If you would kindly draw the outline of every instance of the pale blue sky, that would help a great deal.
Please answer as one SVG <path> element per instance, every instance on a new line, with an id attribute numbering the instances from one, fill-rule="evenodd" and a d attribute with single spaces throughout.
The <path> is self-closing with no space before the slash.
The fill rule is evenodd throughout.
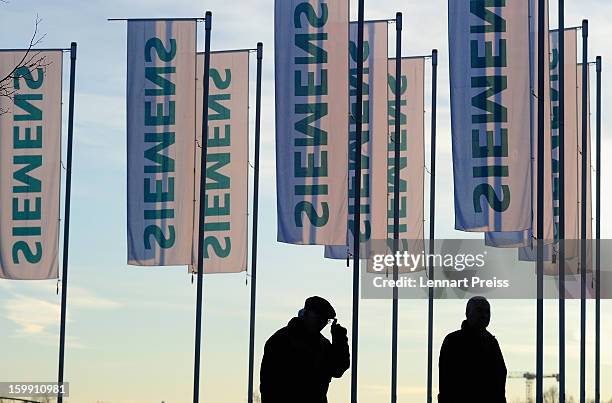
<path id="1" fill-rule="evenodd" d="M 350 329 L 351 305 L 351 273 L 342 262 L 323 261 L 321 247 L 297 247 L 276 243 L 273 76 L 273 0 L 211 0 L 199 3 L 183 0 L 82 1 L 64 0 L 12 0 L 0 6 L 0 48 L 19 48 L 28 42 L 37 13 L 43 19 L 39 29 L 46 34 L 43 47 L 62 47 L 78 41 L 77 87 L 68 334 L 65 378 L 71 382 L 72 402 L 85 403 L 102 401 L 115 403 L 186 402 L 191 400 L 193 357 L 195 287 L 185 269 L 139 269 L 126 267 L 125 204 L 125 122 L 126 24 L 106 21 L 108 17 L 201 17 L 208 8 L 214 12 L 213 49 L 254 47 L 257 41 L 265 42 L 262 135 L 262 174 L 256 356 L 257 369 L 265 339 L 296 313 L 306 296 L 318 294 L 329 298 L 336 306 L 340 322 Z M 53 281 L 29 283 L 0 281 L 0 381 L 51 381 L 56 378 L 60 299 Z M 248 277 L 244 274 L 206 276 L 204 291 L 203 372 L 202 397 L 205 402 L 230 403 L 246 401 L 249 296 Z M 396 11 L 404 12 L 405 30 L 403 47 L 405 56 L 425 54 L 437 47 L 440 51 L 437 236 L 458 237 L 466 235 L 453 231 L 452 182 L 446 23 L 446 0 L 384 0 L 366 2 L 366 15 L 369 19 L 394 17 Z M 390 301 L 362 301 L 360 331 L 360 403 L 388 400 L 390 368 Z M 399 402 L 424 401 L 426 373 L 426 301 L 400 301 Z M 491 331 L 498 336 L 510 371 L 532 371 L 535 366 L 535 304 L 528 301 L 494 301 Z M 567 0 L 567 25 L 578 25 L 584 16 L 591 19 L 591 54 L 604 56 L 604 70 L 612 56 L 607 45 L 612 33 L 612 3 L 605 0 Z M 568 393 L 578 395 L 578 304 L 568 302 Z M 461 324 L 465 301 L 444 301 L 436 304 L 435 357 L 444 335 Z M 545 371 L 557 372 L 556 302 L 546 302 Z M 348 401 L 351 377 L 348 372 L 342 380 L 332 382 L 330 403 Z M 603 337 L 603 380 L 612 377 L 612 353 L 609 338 Z M 524 380 L 508 380 L 509 400 L 524 397 Z M 612 304 L 604 301 L 603 335 L 612 334 Z M 604 239 L 612 236 L 611 220 L 604 221 Z M 604 397 L 612 398 L 612 386 L 604 381 Z M 551 3 L 551 27 L 556 26 L 556 6 Z M 612 173 L 610 160 L 604 160 L 604 175 Z M 604 100 L 611 87 L 612 80 L 604 80 Z M 608 150 L 612 142 L 604 130 L 604 146 Z M 593 371 L 589 364 L 589 386 L 592 391 Z M 612 126 L 612 119 L 604 116 L 604 128 Z M 594 350 L 591 338 L 587 348 Z"/>

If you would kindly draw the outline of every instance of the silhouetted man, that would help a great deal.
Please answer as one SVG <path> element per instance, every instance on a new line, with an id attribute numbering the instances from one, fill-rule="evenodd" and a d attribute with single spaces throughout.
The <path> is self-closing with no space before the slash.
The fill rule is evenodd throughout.
<path id="1" fill-rule="evenodd" d="M 484 297 L 473 297 L 468 301 L 466 309 L 466 319 L 462 324 L 461 329 L 447 335 L 441 349 L 439 361 L 439 403 L 506 403 L 505 392 L 505 387 L 507 371 L 499 345 L 495 337 L 485 329 L 490 324 L 490 305 Z"/>
<path id="2" fill-rule="evenodd" d="M 291 319 L 287 326 L 279 330 L 266 342 L 260 375 L 260 387 L 262 403 L 327 403 L 326 397 L 331 377 L 340 378 L 350 365 L 349 349 L 346 329 L 337 324 L 336 314 L 330 303 L 323 298 L 314 296 L 307 299 L 303 309 L 299 311 L 298 316 Z M 320 333 L 328 323 L 331 323 L 332 343 Z"/>

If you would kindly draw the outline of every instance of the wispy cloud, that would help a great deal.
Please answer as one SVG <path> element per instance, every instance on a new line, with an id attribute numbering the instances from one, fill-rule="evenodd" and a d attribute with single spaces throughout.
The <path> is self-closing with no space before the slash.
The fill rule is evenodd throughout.
<path id="1" fill-rule="evenodd" d="M 47 301 L 22 295 L 15 295 L 5 303 L 5 308 L 6 318 L 17 326 L 16 333 L 19 335 L 37 335 L 44 334 L 48 327 L 55 326 L 60 312 L 59 306 Z"/>
<path id="2" fill-rule="evenodd" d="M 30 338 L 34 341 L 46 344 L 57 338 L 56 330 L 60 316 L 60 302 L 59 297 L 56 293 L 56 285 L 52 282 L 20 283 L 2 282 L 2 288 L 6 290 L 3 303 L 2 315 L 14 325 L 14 336 Z M 69 291 L 69 308 L 67 321 L 71 322 L 71 316 L 81 311 L 118 309 L 121 305 L 117 302 L 97 295 L 87 289 L 80 287 L 71 287 Z M 76 340 L 69 341 L 73 347 L 84 347 Z"/>
<path id="3" fill-rule="evenodd" d="M 72 308 L 79 309 L 116 309 L 121 307 L 121 304 L 115 301 L 99 296 L 84 288 L 76 287 L 70 289 L 70 303 Z"/>

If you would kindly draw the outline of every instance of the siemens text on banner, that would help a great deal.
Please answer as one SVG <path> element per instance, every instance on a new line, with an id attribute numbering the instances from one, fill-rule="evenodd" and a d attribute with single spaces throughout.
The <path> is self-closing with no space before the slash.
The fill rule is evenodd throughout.
<path id="1" fill-rule="evenodd" d="M 209 108 L 209 132 L 207 146 L 207 165 L 204 246 L 204 273 L 228 273 L 245 271 L 247 267 L 248 240 L 248 168 L 249 126 L 248 122 L 249 104 L 249 51 L 226 52 L 211 53 Z M 200 164 L 196 163 L 193 256 L 192 271 L 197 271 L 198 214 L 199 208 Z M 197 73 L 198 79 L 196 109 L 201 112 L 202 106 L 204 54 L 198 54 Z M 197 113 L 197 133 L 196 162 L 201 159 L 202 132 L 202 113 Z"/>
<path id="2" fill-rule="evenodd" d="M 577 209 L 579 194 L 578 187 L 578 157 L 577 152 L 579 145 L 577 105 L 577 94 L 575 90 L 578 86 L 577 65 L 577 29 L 570 29 L 565 31 L 565 59 L 564 82 L 565 90 L 564 113 L 564 129 L 565 157 L 564 174 L 565 190 L 564 194 L 565 202 L 565 239 L 579 239 L 578 221 L 579 215 Z M 558 228 L 560 216 L 559 205 L 561 195 L 559 179 L 560 142 L 559 133 L 560 123 L 559 102 L 559 31 L 552 31 L 550 35 L 551 45 L 551 86 L 553 145 L 553 194 L 555 229 L 555 240 L 559 239 Z M 566 248 L 566 257 L 569 252 Z"/>
<path id="3" fill-rule="evenodd" d="M 577 113 L 577 95 L 576 90 L 579 84 L 577 72 L 578 44 L 577 29 L 567 29 L 564 34 L 565 38 L 565 66 L 564 75 L 565 79 L 564 126 L 565 161 L 564 168 L 564 176 L 565 190 L 563 194 L 565 205 L 564 223 L 565 227 L 565 239 L 574 240 L 579 239 L 580 235 L 578 224 L 579 216 L 579 198 L 580 192 L 578 188 L 579 172 L 578 159 L 579 135 L 578 124 L 580 120 Z M 551 87 L 553 146 L 553 186 L 554 220 L 555 226 L 554 239 L 559 241 L 560 203 L 561 194 L 560 183 L 560 123 L 560 115 L 559 82 L 560 78 L 559 51 L 559 31 L 552 31 L 550 35 L 551 45 Z M 571 242 L 565 245 L 565 258 L 578 256 L 577 242 Z"/>
<path id="4" fill-rule="evenodd" d="M 552 169 L 552 137 L 551 88 L 550 53 L 548 6 L 548 0 L 544 0 L 545 4 L 545 20 L 544 51 L 538 51 L 539 26 L 538 21 L 538 0 L 530 0 L 531 13 L 532 17 L 530 25 L 531 55 L 532 93 L 531 99 L 532 133 L 532 214 L 532 224 L 526 236 L 527 239 L 532 240 L 538 238 L 537 229 L 538 216 L 542 215 L 543 227 L 542 239 L 548 244 L 554 241 Z M 544 97 L 544 159 L 543 163 L 544 173 L 542 184 L 538 183 L 539 179 L 537 174 L 538 166 L 538 100 Z M 544 93 L 539 95 L 538 72 L 540 54 L 544 54 Z M 542 212 L 538 211 L 538 202 L 537 195 L 540 187 L 543 191 L 543 202 L 544 208 Z"/>
<path id="5" fill-rule="evenodd" d="M 127 158 L 128 190 L 127 194 L 128 248 L 128 263 L 133 265 L 152 266 L 191 265 L 193 227 L 195 129 L 196 20 L 133 20 L 128 22 L 127 115 Z"/>
<path id="6" fill-rule="evenodd" d="M 530 61 L 531 89 L 530 101 L 531 111 L 530 115 L 531 121 L 531 198 L 532 218 L 530 228 L 524 231 L 487 232 L 485 238 L 487 245 L 499 247 L 533 247 L 532 242 L 537 236 L 538 215 L 543 214 L 543 234 L 542 239 L 551 244 L 554 238 L 553 213 L 553 203 L 552 142 L 551 83 L 550 58 L 545 56 L 544 63 L 544 94 L 539 94 L 538 73 L 539 60 L 538 41 L 538 1 L 530 0 L 529 4 L 533 17 L 530 21 Z M 538 199 L 539 179 L 537 174 L 538 160 L 538 100 L 540 96 L 544 97 L 544 154 L 545 158 L 543 162 L 544 170 L 544 179 L 541 186 L 544 198 L 543 202 L 544 208 L 542 212 L 538 212 Z M 542 54 L 550 55 L 550 44 L 549 37 L 547 33 L 544 37 L 544 49 Z M 545 22 L 545 32 L 548 33 L 549 18 L 546 13 Z M 545 1 L 545 9 L 548 10 L 548 1 Z"/>
<path id="7" fill-rule="evenodd" d="M 387 149 L 388 135 L 387 100 L 388 24 L 385 20 L 378 22 L 366 22 L 364 26 L 364 60 L 363 105 L 359 106 L 356 103 L 358 85 L 357 80 L 357 45 L 358 23 L 354 22 L 350 23 L 350 45 L 349 49 L 350 71 L 349 103 L 351 113 L 349 118 L 349 140 L 347 145 L 349 150 L 349 162 L 347 168 L 349 172 L 348 185 L 348 226 L 346 246 L 326 246 L 325 251 L 325 258 L 346 259 L 349 250 L 352 254 L 354 239 L 354 196 L 357 191 L 355 187 L 355 150 L 360 149 L 361 167 L 361 190 L 361 214 L 359 238 L 366 250 L 361 255 L 368 256 L 368 242 L 373 239 L 385 239 L 387 228 L 386 218 L 387 212 Z M 356 146 L 356 127 L 355 112 L 360 106 L 362 110 L 362 145 Z"/>
<path id="8" fill-rule="evenodd" d="M 24 59 L 25 51 L 0 51 L 0 77 L 8 77 L 6 83 L 12 96 L 0 96 L 0 187 L 0 278 L 23 280 L 53 279 L 58 277 L 59 226 L 61 158 L 62 64 L 63 60 L 62 51 L 37 51 L 36 59 L 43 61 L 39 66 L 28 67 L 19 65 Z"/>
<path id="9" fill-rule="evenodd" d="M 276 153 L 278 234 L 278 241 L 296 244 L 345 245 L 348 202 L 348 126 L 349 106 L 348 96 L 349 30 L 349 0 L 275 0 Z"/>
<path id="10" fill-rule="evenodd" d="M 454 173 L 455 213 L 456 229 L 467 231 L 520 231 L 528 229 L 531 224 L 531 182 L 530 155 L 531 145 L 529 97 L 529 65 L 529 7 L 528 0 L 486 2 L 482 1 L 448 0 L 450 63 L 452 136 Z"/>
<path id="11" fill-rule="evenodd" d="M 415 253 L 424 249 L 424 195 L 425 151 L 424 141 L 425 129 L 425 58 L 403 58 L 401 64 L 402 79 L 400 87 L 400 183 L 399 238 L 403 248 Z M 388 238 L 392 240 L 394 232 L 393 224 L 394 148 L 395 104 L 395 59 L 390 59 L 388 63 L 389 73 L 388 87 L 389 91 L 389 108 L 388 179 Z"/>

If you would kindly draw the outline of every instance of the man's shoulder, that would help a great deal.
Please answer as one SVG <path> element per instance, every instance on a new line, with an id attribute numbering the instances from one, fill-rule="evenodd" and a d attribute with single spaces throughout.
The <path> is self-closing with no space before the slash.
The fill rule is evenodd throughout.
<path id="1" fill-rule="evenodd" d="M 455 341 L 456 341 L 462 337 L 462 331 L 460 330 L 456 330 L 446 335 L 446 336 L 444 340 L 445 343 L 451 343 Z"/>
<path id="2" fill-rule="evenodd" d="M 287 326 L 284 327 L 279 329 L 269 337 L 266 343 L 266 345 L 272 344 L 277 344 L 277 343 L 285 341 L 288 337 L 289 333 Z"/>
<path id="3" fill-rule="evenodd" d="M 466 332 L 462 329 L 458 329 L 448 334 L 447 335 L 445 339 L 452 339 L 461 338 L 465 333 Z M 487 339 L 496 340 L 496 337 L 490 332 L 486 329 L 485 328 L 484 333 L 484 334 Z"/>
<path id="4" fill-rule="evenodd" d="M 499 344 L 495 336 L 487 330 L 486 331 L 486 336 L 488 340 L 492 343 L 497 344 Z"/>

